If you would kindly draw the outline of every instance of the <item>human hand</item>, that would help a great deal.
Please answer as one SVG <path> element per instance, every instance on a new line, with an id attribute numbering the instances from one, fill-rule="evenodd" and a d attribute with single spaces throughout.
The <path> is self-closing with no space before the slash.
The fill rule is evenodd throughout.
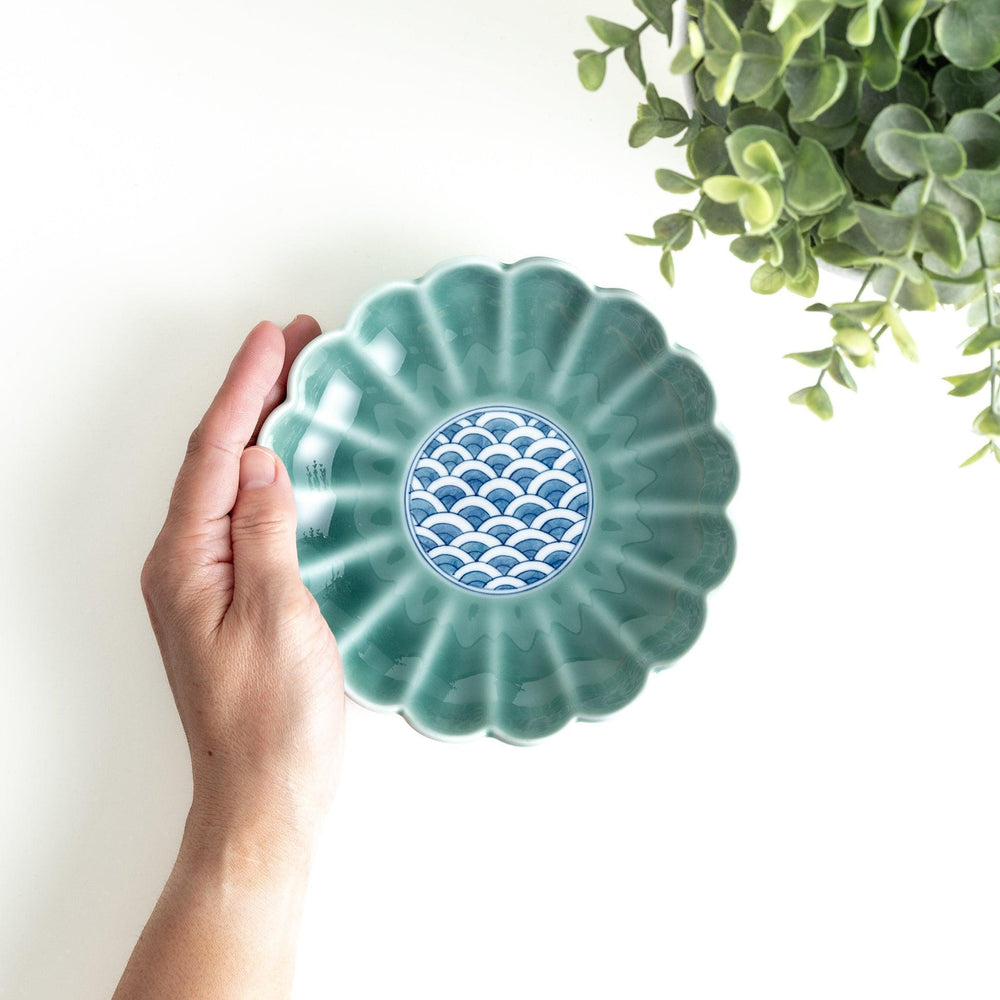
<path id="1" fill-rule="evenodd" d="M 321 331 L 313 318 L 300 315 L 282 331 L 269 321 L 256 325 L 238 352 L 222 386 L 192 437 L 172 494 L 167 517 L 141 572 L 142 591 L 191 752 L 194 792 L 188 835 L 238 831 L 246 850 L 306 849 L 332 798 L 339 768 L 343 731 L 343 681 L 337 645 L 315 601 L 301 581 L 296 554 L 296 513 L 288 474 L 275 454 L 253 444 L 264 418 L 284 396 L 288 370 L 297 353 Z"/>

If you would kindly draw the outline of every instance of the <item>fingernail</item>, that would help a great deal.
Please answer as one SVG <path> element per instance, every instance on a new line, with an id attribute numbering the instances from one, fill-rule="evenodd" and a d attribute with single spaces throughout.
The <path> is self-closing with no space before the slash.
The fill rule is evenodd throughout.
<path id="1" fill-rule="evenodd" d="M 271 485 L 275 482 L 277 470 L 275 458 L 273 454 L 265 449 L 255 446 L 244 450 L 240 465 L 239 488 L 242 490 L 262 488 Z"/>

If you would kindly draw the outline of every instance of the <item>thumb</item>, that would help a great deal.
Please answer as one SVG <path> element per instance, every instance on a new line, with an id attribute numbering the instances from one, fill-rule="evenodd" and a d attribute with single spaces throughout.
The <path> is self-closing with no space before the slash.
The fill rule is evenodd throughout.
<path id="1" fill-rule="evenodd" d="M 302 587 L 296 548 L 296 511 L 290 480 L 282 463 L 275 453 L 263 447 L 251 446 L 243 452 L 240 463 L 239 489 L 231 517 L 231 529 L 234 576 L 234 601 L 272 604 L 281 603 L 298 595 Z"/>

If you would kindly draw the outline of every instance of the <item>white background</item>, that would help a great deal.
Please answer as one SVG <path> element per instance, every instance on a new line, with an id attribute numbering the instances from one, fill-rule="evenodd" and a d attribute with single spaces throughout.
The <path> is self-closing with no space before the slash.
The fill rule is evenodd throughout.
<path id="1" fill-rule="evenodd" d="M 924 361 L 912 367 L 888 345 L 857 396 L 836 392 L 837 419 L 825 426 L 784 398 L 808 379 L 782 352 L 824 346 L 828 329 L 794 297 L 757 298 L 721 239 L 681 254 L 675 291 L 658 278 L 655 253 L 625 241 L 677 202 L 654 186 L 653 168 L 683 163 L 669 141 L 630 151 L 625 140 L 640 92 L 618 58 L 598 95 L 578 86 L 571 49 L 589 44 L 585 13 L 639 23 L 626 2 L 322 1 L 22 4 L 5 16 L 2 79 L 2 429 L 0 648 L 0 995 L 15 998 L 107 998 L 174 859 L 190 792 L 186 750 L 138 590 L 139 567 L 158 528 L 185 443 L 240 341 L 256 320 L 309 312 L 333 329 L 368 288 L 467 252 L 509 261 L 536 254 L 566 259 L 596 284 L 634 288 L 663 319 L 670 337 L 698 353 L 718 388 L 719 415 L 740 451 L 742 484 L 731 509 L 739 540 L 736 568 L 710 600 L 707 628 L 694 650 L 610 722 L 572 727 L 531 750 L 485 741 L 452 747 L 419 736 L 400 719 L 351 708 L 343 784 L 316 860 L 302 935 L 296 997 L 667 997 L 688 1000 L 998 996 L 1000 812 L 997 805 L 996 502 L 1000 468 L 956 469 L 977 444 L 968 430 L 979 401 L 948 399 L 941 376 L 965 369 L 955 349 L 965 327 L 949 313 L 913 322 Z M 647 53 L 665 92 L 680 96 L 657 43 Z M 824 274 L 822 297 L 851 297 L 851 286 Z"/>

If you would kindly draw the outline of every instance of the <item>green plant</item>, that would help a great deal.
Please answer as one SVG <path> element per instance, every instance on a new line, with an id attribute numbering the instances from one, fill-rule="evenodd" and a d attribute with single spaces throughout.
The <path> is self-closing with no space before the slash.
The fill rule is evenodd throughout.
<path id="1" fill-rule="evenodd" d="M 734 237 L 729 249 L 741 260 L 756 265 L 749 283 L 754 291 L 769 295 L 784 288 L 812 300 L 818 290 L 818 262 L 858 270 L 860 287 L 854 301 L 809 305 L 808 311 L 826 313 L 834 334 L 828 346 L 788 356 L 818 373 L 816 381 L 790 396 L 825 420 L 834 414 L 824 378 L 855 391 L 852 369 L 871 366 L 887 331 L 905 356 L 916 361 L 916 348 L 901 314 L 908 310 L 932 310 L 940 303 L 965 309 L 974 332 L 962 345 L 964 355 L 989 355 L 985 368 L 947 378 L 954 396 L 990 394 L 973 427 L 987 441 L 964 465 L 990 454 L 1000 461 L 1000 142 L 1000 0 L 686 0 L 686 35 L 668 68 L 693 80 L 693 110 L 661 95 L 648 79 L 639 38 L 650 30 L 666 38 L 663 54 L 673 42 L 675 0 L 632 0 L 645 19 L 635 29 L 591 16 L 587 21 L 606 48 L 576 50 L 580 81 L 591 91 L 602 86 L 608 57 L 618 50 L 646 93 L 628 137 L 632 147 L 675 135 L 685 150 L 689 174 L 661 168 L 655 180 L 666 192 L 697 197 L 692 206 L 657 218 L 651 236 L 629 235 L 634 243 L 659 247 L 661 274 L 673 285 L 676 253 L 689 243 L 695 230 Z"/>

